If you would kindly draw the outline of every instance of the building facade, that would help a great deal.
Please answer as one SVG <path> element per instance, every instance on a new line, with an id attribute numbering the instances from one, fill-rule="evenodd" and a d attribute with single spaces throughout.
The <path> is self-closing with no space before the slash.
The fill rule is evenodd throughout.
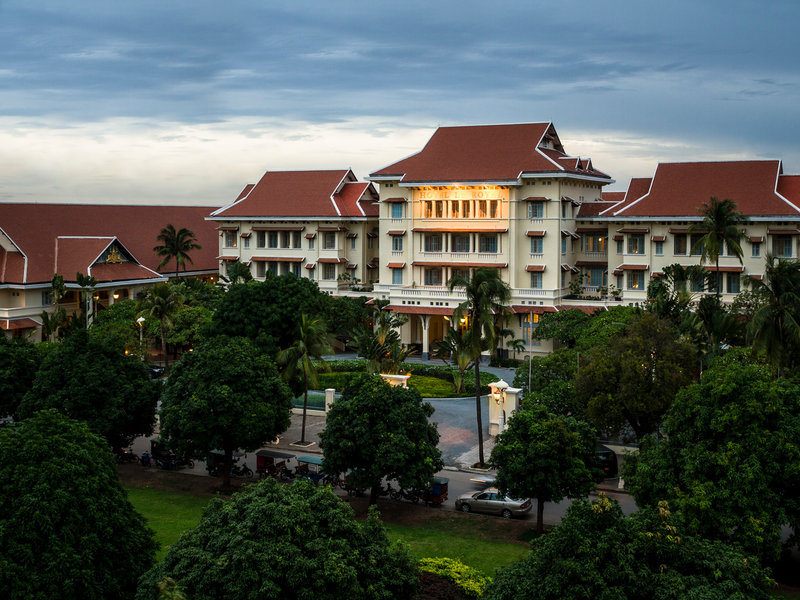
<path id="1" fill-rule="evenodd" d="M 234 202 L 213 212 L 208 218 L 219 231 L 219 271 L 224 274 L 235 261 L 244 264 L 256 280 L 264 280 L 268 272 L 278 275 L 290 273 L 317 281 L 320 289 L 330 294 L 365 294 L 371 291 L 373 282 L 377 281 L 379 252 L 377 192 L 370 183 L 359 182 L 351 170 L 319 170 L 315 171 L 274 171 L 265 173 L 258 183 L 246 185 Z"/>

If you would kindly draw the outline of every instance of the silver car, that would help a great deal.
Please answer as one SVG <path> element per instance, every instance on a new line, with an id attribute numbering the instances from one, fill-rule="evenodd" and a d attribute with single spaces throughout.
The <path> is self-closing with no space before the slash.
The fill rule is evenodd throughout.
<path id="1" fill-rule="evenodd" d="M 497 488 L 490 488 L 485 490 L 467 493 L 460 496 L 455 503 L 456 510 L 464 512 L 480 512 L 500 515 L 505 518 L 510 518 L 513 516 L 523 516 L 531 510 L 532 504 L 531 499 L 515 499 L 502 495 Z"/>

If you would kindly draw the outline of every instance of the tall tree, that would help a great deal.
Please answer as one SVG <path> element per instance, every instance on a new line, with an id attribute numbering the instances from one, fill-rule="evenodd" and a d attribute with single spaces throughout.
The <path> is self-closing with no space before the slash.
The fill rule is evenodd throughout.
<path id="1" fill-rule="evenodd" d="M 186 353 L 176 365 L 163 390 L 161 412 L 161 432 L 171 445 L 183 453 L 199 459 L 206 459 L 213 449 L 224 450 L 224 487 L 229 488 L 233 452 L 237 449 L 252 452 L 287 429 L 290 423 L 291 393 L 281 378 L 273 362 L 247 339 L 219 336 L 211 339 L 191 353 Z"/>
<path id="2" fill-rule="evenodd" d="M 228 266 L 226 273 L 227 275 L 226 280 L 231 286 L 239 283 L 245 283 L 254 279 L 249 267 L 237 260 Z"/>
<path id="3" fill-rule="evenodd" d="M 84 424 L 69 419 L 55 410 L 41 411 L 31 418 L 11 426 L 0 428 L 0 590 L 0 597 L 10 600 L 25 600 L 33 598 L 55 598 L 67 600 L 133 599 L 139 577 L 153 564 L 158 544 L 143 518 L 132 506 L 119 482 L 112 455 L 105 440 L 95 434 Z"/>
<path id="4" fill-rule="evenodd" d="M 46 355 L 29 390 L 19 406 L 18 413 L 21 418 L 29 418 L 39 410 L 55 408 L 71 418 L 85 421 L 93 431 L 105 437 L 114 448 L 126 447 L 135 437 L 151 434 L 155 423 L 155 413 L 159 392 L 158 383 L 152 381 L 144 364 L 135 356 L 125 356 L 120 346 L 94 338 L 85 330 L 78 329 Z"/>
<path id="5" fill-rule="evenodd" d="M 585 497 L 594 486 L 592 467 L 596 438 L 589 425 L 573 418 L 548 413 L 544 407 L 536 406 L 518 411 L 508 420 L 508 429 L 500 434 L 491 453 L 491 463 L 497 470 L 496 485 L 502 491 L 516 498 L 532 497 L 537 499 L 537 530 L 539 534 L 543 533 L 543 511 L 545 502 L 558 502 L 565 498 Z"/>
<path id="6" fill-rule="evenodd" d="M 743 256 L 741 242 L 744 237 L 740 227 L 750 221 L 741 212 L 736 209 L 736 203 L 729 199 L 720 200 L 713 196 L 698 210 L 703 219 L 700 223 L 691 225 L 688 232 L 701 232 L 705 233 L 692 248 L 693 252 L 701 248 L 701 263 L 707 260 L 715 263 L 716 267 L 715 287 L 718 296 L 720 296 L 722 287 L 721 274 L 719 270 L 719 258 L 726 246 L 729 252 L 736 256 L 741 264 Z"/>
<path id="7" fill-rule="evenodd" d="M 83 320 L 84 327 L 88 329 L 89 325 L 90 316 L 92 312 L 90 308 L 92 298 L 97 281 L 94 277 L 85 275 L 79 272 L 76 275 L 76 283 L 80 288 L 82 301 L 81 306 L 81 310 L 83 314 Z"/>
<path id="8" fill-rule="evenodd" d="M 748 327 L 748 336 L 756 349 L 763 350 L 781 374 L 784 367 L 791 367 L 797 364 L 797 360 L 800 355 L 800 265 L 797 261 L 780 258 L 768 254 L 766 258 L 765 279 L 760 281 L 753 280 L 754 291 L 762 295 L 765 303 L 757 309 Z"/>
<path id="9" fill-rule="evenodd" d="M 184 300 L 178 289 L 172 284 L 165 283 L 156 285 L 149 289 L 140 305 L 140 316 L 153 319 L 158 322 L 162 349 L 165 372 L 169 374 L 169 367 L 167 351 L 167 330 L 172 326 L 174 317 L 183 305 Z"/>
<path id="10" fill-rule="evenodd" d="M 31 388 L 42 359 L 42 355 L 36 345 L 22 338 L 11 340 L 6 337 L 4 333 L 0 333 L 0 418 L 15 415 L 24 396 Z"/>
<path id="11" fill-rule="evenodd" d="M 175 260 L 175 277 L 179 278 L 179 270 L 181 266 L 186 270 L 186 261 L 193 262 L 189 253 L 194 250 L 203 248 L 197 243 L 194 232 L 186 228 L 177 229 L 171 224 L 168 225 L 162 229 L 156 239 L 162 243 L 152 248 L 157 256 L 163 257 L 161 261 L 157 266 L 159 269 L 173 259 Z"/>
<path id="12" fill-rule="evenodd" d="M 465 317 L 474 362 L 476 389 L 476 413 L 479 455 L 478 465 L 484 465 L 483 428 L 481 406 L 480 371 L 481 353 L 486 349 L 493 348 L 496 343 L 496 320 L 505 318 L 507 309 L 505 305 L 509 302 L 511 294 L 509 287 L 501 278 L 498 270 L 489 268 L 477 268 L 469 280 L 459 276 L 452 278 L 447 286 L 451 292 L 456 288 L 464 288 L 466 300 L 459 305 L 454 312 L 455 323 Z"/>
<path id="13" fill-rule="evenodd" d="M 426 488 L 434 474 L 444 466 L 438 446 L 439 436 L 436 425 L 428 422 L 434 408 L 424 401 L 417 390 L 390 385 L 378 376 L 364 374 L 355 378 L 346 388 L 342 397 L 335 401 L 327 416 L 325 429 L 320 436 L 320 445 L 324 451 L 323 470 L 327 473 L 348 473 L 353 486 L 370 489 L 370 503 L 374 505 L 383 478 L 396 479 L 401 487 Z"/>
<path id="14" fill-rule="evenodd" d="M 288 348 L 279 352 L 276 361 L 284 370 L 284 375 L 287 380 L 291 380 L 298 373 L 302 376 L 304 396 L 300 444 L 306 444 L 305 435 L 309 382 L 317 388 L 319 382 L 318 378 L 317 365 L 321 365 L 327 372 L 331 369 L 321 357 L 333 353 L 330 343 L 330 336 L 325 323 L 320 317 L 311 317 L 302 313 L 297 328 L 297 337 L 294 343 Z M 316 363 L 311 359 L 316 359 Z"/>
<path id="15" fill-rule="evenodd" d="M 463 333 L 457 329 L 449 328 L 443 339 L 435 342 L 432 356 L 446 362 L 449 360 L 458 370 L 458 374 L 454 373 L 453 381 L 456 395 L 462 392 L 465 373 L 472 365 L 474 359 L 469 338 L 470 332 Z"/>

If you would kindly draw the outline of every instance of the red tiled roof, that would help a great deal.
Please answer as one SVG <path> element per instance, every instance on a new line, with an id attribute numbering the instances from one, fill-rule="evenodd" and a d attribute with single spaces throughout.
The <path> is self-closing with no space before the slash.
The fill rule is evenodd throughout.
<path id="1" fill-rule="evenodd" d="M 0 319 L 0 329 L 7 330 L 6 331 L 33 328 L 41 326 L 41 323 L 29 318 L 20 318 L 18 319 Z"/>
<path id="2" fill-rule="evenodd" d="M 580 206 L 576 218 L 584 218 L 598 215 L 601 212 L 609 208 L 615 204 L 615 202 L 599 201 L 590 201 L 588 202 L 583 202 Z M 606 194 L 604 191 L 603 195 L 604 201 L 606 197 Z M 621 192 L 613 192 L 616 194 L 625 194 Z"/>
<path id="3" fill-rule="evenodd" d="M 565 154 L 552 123 L 532 123 L 438 128 L 421 151 L 411 156 L 372 173 L 370 177 L 397 176 L 407 182 L 419 182 L 440 181 L 445 182 L 472 181 L 514 180 L 524 173 L 577 171 L 561 161 Z M 547 136 L 558 150 L 539 149 L 540 145 Z M 581 172 L 585 174 L 607 178 L 608 176 L 598 171 Z"/>
<path id="4" fill-rule="evenodd" d="M 557 307 L 558 311 L 564 311 L 572 309 L 580 310 L 581 311 L 588 315 L 594 315 L 597 311 L 606 310 L 606 308 L 602 306 L 582 305 L 560 305 Z"/>
<path id="5" fill-rule="evenodd" d="M 644 216 L 654 217 L 667 216 L 697 216 L 698 212 L 711 196 L 733 200 L 745 216 L 767 216 L 800 215 L 800 210 L 776 194 L 782 164 L 778 160 L 675 163 L 662 163 L 657 166 L 649 191 L 642 194 L 628 192 L 624 203 L 605 212 L 603 216 L 623 216 L 627 217 Z M 792 189 L 795 183 L 790 181 L 785 186 Z"/>
<path id="6" fill-rule="evenodd" d="M 55 238 L 55 246 L 53 272 L 61 274 L 70 281 L 78 271 L 85 275 L 101 254 L 113 241 L 113 237 L 60 237 Z"/>
<path id="7" fill-rule="evenodd" d="M 612 214 L 645 195 L 649 190 L 653 178 L 632 178 L 626 191 L 621 193 L 623 195 L 618 199 L 617 205 L 601 211 L 600 216 L 606 216 Z M 603 193 L 601 198 L 606 199 L 606 193 Z"/>
<path id="8" fill-rule="evenodd" d="M 624 191 L 602 191 L 601 196 L 602 202 L 615 203 L 621 202 L 624 199 L 626 192 Z"/>
<path id="9" fill-rule="evenodd" d="M 90 269 L 90 274 L 97 279 L 98 282 L 124 281 L 135 280 L 161 279 L 163 276 L 150 269 L 134 263 L 128 262 L 123 263 L 113 264 L 100 263 L 94 266 Z"/>
<path id="10" fill-rule="evenodd" d="M 551 312 L 558 312 L 557 307 L 547 306 L 523 305 L 512 305 L 511 309 L 514 314 L 525 314 L 530 313 L 541 314 Z"/>
<path id="11" fill-rule="evenodd" d="M 778 182 L 778 186 L 777 190 L 780 195 L 796 206 L 800 206 L 800 175 L 780 175 Z"/>
<path id="12" fill-rule="evenodd" d="M 412 262 L 412 266 L 421 266 L 436 267 L 440 266 L 460 268 L 481 268 L 481 267 L 498 269 L 507 268 L 508 263 L 492 263 L 470 262 L 438 261 L 418 261 L 416 260 Z"/>
<path id="13" fill-rule="evenodd" d="M 214 212 L 213 217 L 305 217 L 358 218 L 378 216 L 377 193 L 371 183 L 359 183 L 351 170 L 309 170 L 305 171 L 269 171 L 248 191 L 242 194 L 232 203 Z"/>
<path id="14" fill-rule="evenodd" d="M 155 270 L 161 259 L 153 251 L 153 247 L 159 245 L 157 236 L 167 224 L 173 224 L 177 229 L 186 228 L 193 231 L 202 249 L 191 251 L 192 263 L 186 263 L 187 271 L 218 271 L 217 257 L 219 238 L 215 223 L 205 221 L 205 217 L 214 209 L 210 207 L 161 206 L 0 203 L 0 226 L 28 258 L 27 271 L 25 275 L 24 258 L 17 252 L 9 252 L 4 265 L 0 264 L 0 281 L 7 283 L 48 283 L 55 273 L 57 237 L 107 237 L 106 246 L 114 236 L 143 266 Z M 71 267 L 82 264 L 81 272 L 86 273 L 87 263 L 82 263 L 83 255 L 75 260 L 65 257 L 63 245 L 59 258 L 59 272 L 67 282 L 74 282 L 76 271 Z M 174 261 L 170 261 L 158 271 L 165 274 L 174 273 Z"/>
<path id="15" fill-rule="evenodd" d="M 387 305 L 383 309 L 403 314 L 416 314 L 439 315 L 449 316 L 453 314 L 454 309 L 446 307 L 418 306 L 394 305 Z"/>

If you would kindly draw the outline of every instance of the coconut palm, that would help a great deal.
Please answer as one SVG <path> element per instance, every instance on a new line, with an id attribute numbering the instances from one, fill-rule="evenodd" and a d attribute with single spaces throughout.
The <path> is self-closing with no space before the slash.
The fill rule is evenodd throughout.
<path id="1" fill-rule="evenodd" d="M 180 293 L 180 288 L 171 284 L 165 283 L 156 285 L 149 289 L 141 303 L 138 315 L 158 321 L 161 340 L 165 372 L 169 374 L 168 359 L 166 345 L 166 332 L 172 326 L 174 317 L 184 303 L 184 298 Z"/>
<path id="2" fill-rule="evenodd" d="M 716 295 L 721 296 L 721 285 L 719 267 L 719 258 L 727 244 L 729 252 L 733 253 L 742 264 L 743 254 L 741 243 L 744 236 L 739 226 L 750 222 L 741 212 L 737 210 L 735 202 L 729 199 L 720 200 L 716 197 L 712 196 L 708 202 L 704 203 L 699 212 L 703 218 L 701 222 L 690 226 L 689 233 L 700 232 L 705 232 L 692 249 L 693 253 L 701 247 L 701 263 L 707 260 L 716 263 Z"/>
<path id="3" fill-rule="evenodd" d="M 766 303 L 757 310 L 748 326 L 748 337 L 756 349 L 764 350 L 769 360 L 778 367 L 779 375 L 784 366 L 792 366 L 800 349 L 800 263 L 768 254 L 766 258 L 765 277 L 763 281 L 753 280 L 754 291 L 760 291 L 766 298 Z"/>
<path id="4" fill-rule="evenodd" d="M 189 254 L 192 250 L 203 248 L 196 241 L 194 232 L 185 228 L 178 230 L 171 224 L 168 225 L 162 229 L 157 238 L 162 244 L 154 247 L 153 250 L 157 255 L 163 257 L 157 268 L 159 269 L 173 259 L 175 260 L 175 277 L 179 278 L 179 270 L 182 265 L 186 271 L 186 261 L 193 262 Z"/>
<path id="5" fill-rule="evenodd" d="M 470 345 L 469 336 L 469 332 L 462 334 L 460 330 L 451 328 L 447 332 L 443 339 L 435 342 L 434 344 L 432 356 L 440 359 L 446 362 L 451 361 L 458 369 L 459 373 L 454 375 L 453 380 L 456 394 L 462 393 L 463 382 L 465 373 L 472 365 L 474 358 Z"/>
<path id="6" fill-rule="evenodd" d="M 483 430 L 481 407 L 480 356 L 485 349 L 494 348 L 497 342 L 496 320 L 504 318 L 507 310 L 505 306 L 510 299 L 510 288 L 501 278 L 497 270 L 483 267 L 476 269 L 470 280 L 458 276 L 451 279 L 448 284 L 451 292 L 457 287 L 463 287 L 467 298 L 454 311 L 455 322 L 460 322 L 462 318 L 466 318 L 466 326 L 469 333 L 469 344 L 474 361 L 476 394 L 476 412 L 478 436 L 479 458 L 478 465 L 484 465 Z"/>
<path id="7" fill-rule="evenodd" d="M 298 371 L 302 374 L 304 387 L 303 413 L 300 444 L 305 444 L 305 433 L 309 382 L 316 387 L 319 383 L 317 368 L 312 359 L 319 361 L 326 372 L 331 370 L 322 358 L 323 355 L 332 354 L 331 337 L 323 320 L 318 317 L 311 317 L 301 313 L 297 328 L 297 336 L 293 345 L 286 349 L 279 352 L 277 356 L 277 362 L 284 370 L 284 379 L 291 380 Z"/>
<path id="8" fill-rule="evenodd" d="M 93 295 L 95 287 L 98 284 L 96 278 L 78 272 L 76 275 L 76 282 L 81 290 L 82 304 L 81 309 L 84 314 L 84 318 L 83 320 L 86 328 L 88 329 L 91 310 L 90 309 L 90 301 Z"/>

